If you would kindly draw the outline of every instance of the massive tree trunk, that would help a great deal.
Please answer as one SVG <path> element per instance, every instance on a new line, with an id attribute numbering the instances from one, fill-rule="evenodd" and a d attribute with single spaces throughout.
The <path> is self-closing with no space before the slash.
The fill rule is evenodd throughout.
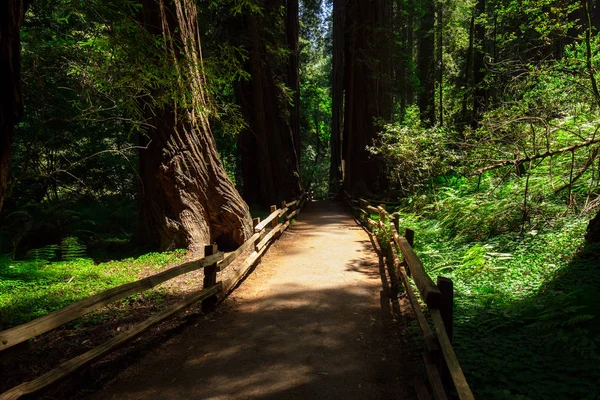
<path id="1" fill-rule="evenodd" d="M 421 119 L 426 126 L 431 126 L 435 124 L 435 74 L 434 37 L 435 13 L 434 4 L 433 0 L 425 0 L 423 3 L 423 11 L 419 33 L 419 78 L 421 85 L 419 96 L 419 107 L 421 115 Z"/>
<path id="2" fill-rule="evenodd" d="M 21 0 L 5 0 L 0 3 L 0 210 L 1 212 L 7 186 L 9 174 L 9 163 L 10 159 L 15 126 L 21 119 L 23 115 L 23 97 L 20 70 L 21 51 L 20 30 L 24 17 L 28 2 Z"/>
<path id="3" fill-rule="evenodd" d="M 343 141 L 345 166 L 344 177 L 344 186 L 346 190 L 358 194 L 366 194 L 387 189 L 385 176 L 377 160 L 372 157 L 366 147 L 373 145 L 377 132 L 375 119 L 389 117 L 390 106 L 389 87 L 385 81 L 386 77 L 377 65 L 389 65 L 383 57 L 390 57 L 389 53 L 383 54 L 375 43 L 381 36 L 378 31 L 385 22 L 386 13 L 380 9 L 386 6 L 385 2 L 377 2 L 366 0 L 348 0 L 346 4 L 345 37 L 345 60 L 346 74 L 345 111 Z"/>
<path id="4" fill-rule="evenodd" d="M 340 188 L 340 183 L 342 179 L 341 158 L 341 151 L 342 147 L 341 138 L 343 123 L 344 61 L 344 4 L 345 0 L 333 0 L 333 43 L 332 66 L 332 111 L 331 134 L 330 145 L 331 149 L 330 168 L 330 176 L 329 191 L 333 194 L 337 192 Z"/>
<path id="5" fill-rule="evenodd" d="M 236 97 L 248 127 L 241 133 L 239 141 L 242 159 L 243 193 L 245 200 L 250 204 L 268 206 L 296 197 L 301 191 L 299 175 L 298 156 L 289 117 L 291 111 L 290 104 L 285 99 L 280 83 L 286 80 L 281 77 L 286 75 L 286 65 L 282 65 L 267 49 L 282 46 L 285 41 L 285 33 L 277 31 L 278 24 L 270 19 L 278 14 L 278 3 L 271 0 L 265 4 L 265 15 L 248 14 L 237 21 L 235 35 L 247 37 L 249 56 L 245 68 L 252 78 L 248 81 L 240 82 L 236 89 Z"/>
<path id="6" fill-rule="evenodd" d="M 241 245 L 251 233 L 251 219 L 248 208 L 229 179 L 219 159 L 205 110 L 209 107 L 201 58 L 201 51 L 197 30 L 195 6 L 190 1 L 144 0 L 142 12 L 142 22 L 151 33 L 162 35 L 179 75 L 177 84 L 182 98 L 191 91 L 192 104 L 185 107 L 174 105 L 161 105 L 157 110 L 146 104 L 147 111 L 154 115 L 149 122 L 153 127 L 147 133 L 150 143 L 140 154 L 141 178 L 140 208 L 138 230 L 139 235 L 144 241 L 166 249 L 185 247 L 195 252 L 201 251 L 208 244 L 215 243 L 226 249 Z"/>

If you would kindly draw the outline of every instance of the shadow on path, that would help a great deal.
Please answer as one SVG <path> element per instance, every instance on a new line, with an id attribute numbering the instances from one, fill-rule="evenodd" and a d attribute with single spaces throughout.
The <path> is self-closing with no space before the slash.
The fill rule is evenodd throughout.
<path id="1" fill-rule="evenodd" d="M 412 399 L 412 361 L 408 355 L 408 341 L 400 323 L 400 305 L 389 300 L 386 276 L 383 263 L 374 251 L 368 235 L 355 223 L 342 206 L 332 202 L 310 203 L 287 233 L 269 249 L 262 262 L 238 289 L 221 304 L 218 311 L 188 328 L 120 373 L 103 391 L 93 396 L 99 399 L 191 398 L 214 399 Z"/>

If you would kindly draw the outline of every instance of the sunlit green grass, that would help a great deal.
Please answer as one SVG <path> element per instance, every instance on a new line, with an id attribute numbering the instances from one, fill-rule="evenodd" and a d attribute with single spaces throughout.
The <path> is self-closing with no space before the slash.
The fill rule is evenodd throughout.
<path id="1" fill-rule="evenodd" d="M 167 265 L 182 261 L 185 251 L 179 250 L 173 252 L 159 253 L 149 253 L 138 257 L 95 264 L 93 260 L 85 258 L 68 261 L 12 261 L 8 256 L 0 256 L 0 310 L 5 328 L 21 324 L 59 309 L 72 303 L 100 292 L 138 279 L 140 273 L 148 268 L 158 270 Z"/>

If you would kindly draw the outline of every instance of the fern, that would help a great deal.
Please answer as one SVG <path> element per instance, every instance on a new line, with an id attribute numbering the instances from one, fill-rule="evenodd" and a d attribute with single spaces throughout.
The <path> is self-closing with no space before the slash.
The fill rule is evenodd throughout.
<path id="1" fill-rule="evenodd" d="M 43 247 L 29 250 L 26 254 L 26 259 L 32 261 L 40 263 L 47 262 L 52 260 L 56 258 L 59 247 L 58 245 L 48 245 Z"/>
<path id="2" fill-rule="evenodd" d="M 80 258 L 84 258 L 86 254 L 87 247 L 79 242 L 79 240 L 75 237 L 65 237 L 61 242 L 60 247 L 61 255 L 62 259 L 68 261 Z"/>

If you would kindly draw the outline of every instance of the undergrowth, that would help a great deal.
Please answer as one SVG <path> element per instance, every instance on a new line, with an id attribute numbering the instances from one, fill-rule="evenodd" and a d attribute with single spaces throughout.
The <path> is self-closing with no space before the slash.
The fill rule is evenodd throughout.
<path id="1" fill-rule="evenodd" d="M 483 182 L 456 180 L 436 185 L 430 190 L 408 199 L 400 207 L 389 208 L 400 215 L 401 226 L 415 230 L 415 249 L 433 280 L 437 275 L 451 278 L 455 284 L 454 346 L 461 365 L 477 398 L 494 399 L 600 399 L 600 289 L 600 247 L 585 244 L 583 238 L 588 219 L 568 208 L 543 185 L 530 182 L 530 201 L 527 218 L 523 218 L 522 183 L 517 178 L 500 182 L 490 179 Z"/>

